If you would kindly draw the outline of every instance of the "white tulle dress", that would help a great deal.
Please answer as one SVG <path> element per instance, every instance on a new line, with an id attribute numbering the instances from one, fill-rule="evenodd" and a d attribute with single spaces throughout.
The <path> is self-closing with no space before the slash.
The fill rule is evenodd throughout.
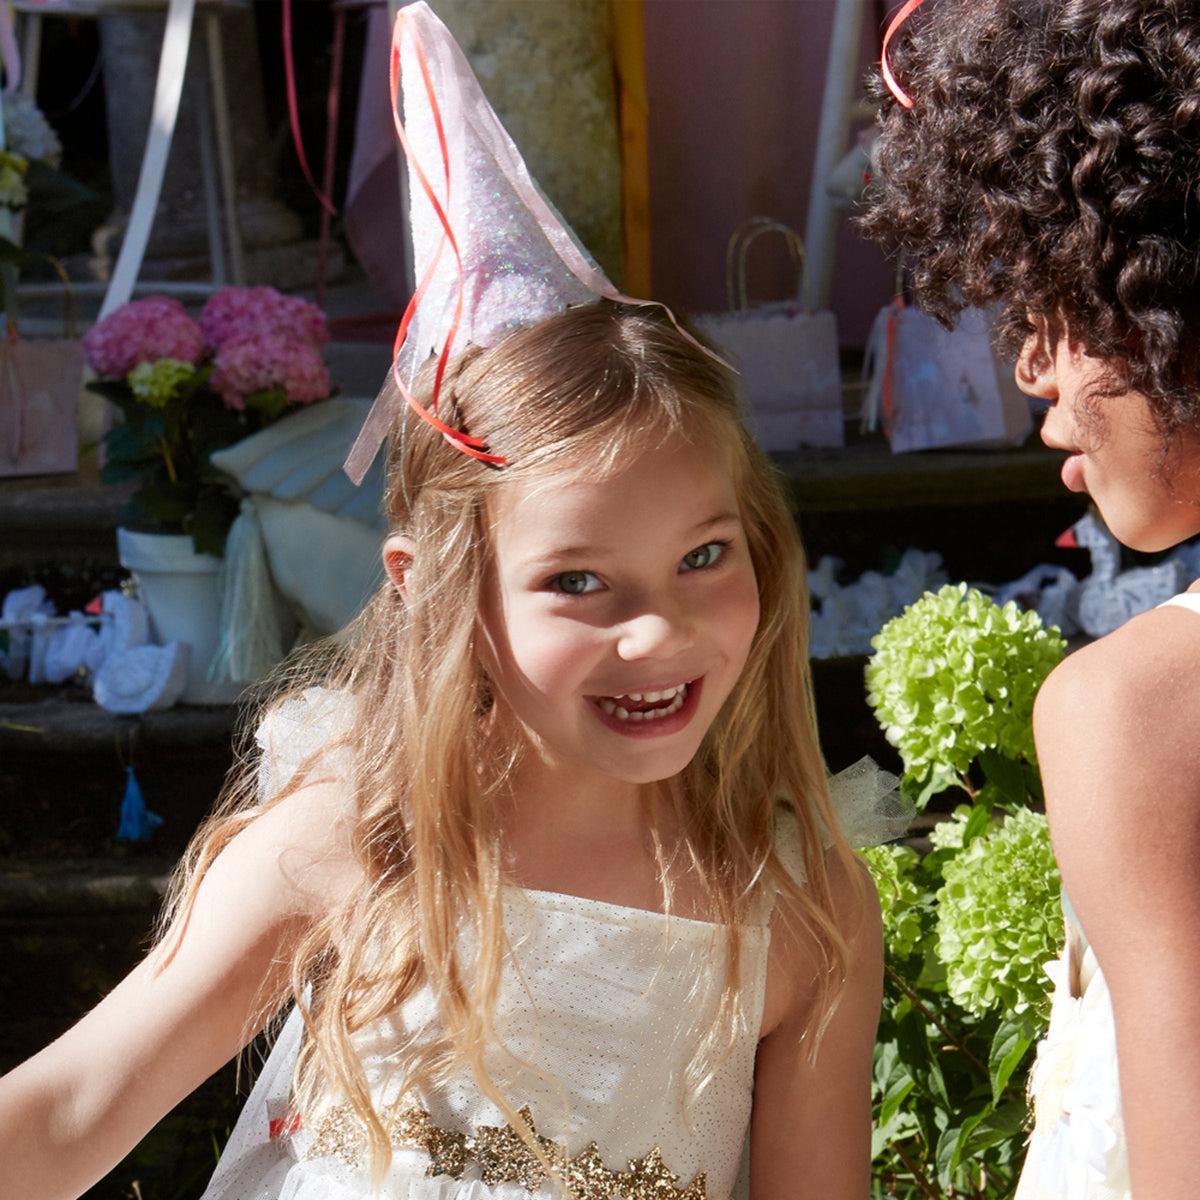
<path id="1" fill-rule="evenodd" d="M 773 893 L 765 888 L 741 937 L 741 1005 L 731 1051 L 709 1056 L 714 1066 L 700 1087 L 690 1069 L 717 1021 L 726 963 L 725 927 L 561 894 L 510 888 L 504 894 L 505 927 L 513 951 L 504 968 L 495 1022 L 496 1040 L 485 1067 L 581 1200 L 723 1200 L 747 1194 L 744 1150 L 751 1110 L 755 1056 L 762 1017 Z M 355 1039 L 376 1108 L 393 1143 L 392 1163 L 381 1185 L 372 1182 L 363 1134 L 347 1107 L 333 1103 L 300 1126 L 293 1114 L 291 1084 L 304 1029 L 298 1013 L 287 1020 L 249 1098 L 202 1200 L 550 1200 L 563 1192 L 465 1068 L 443 1085 L 400 1095 L 398 1044 L 437 1037 L 441 1025 L 433 992 L 427 987 Z M 283 785 L 299 764 L 297 747 L 325 742 L 346 725 L 347 713 L 335 694 L 315 688 L 274 713 L 257 737 L 264 751 L 264 795 Z M 840 811 L 855 814 L 846 835 L 860 845 L 899 835 L 910 814 L 893 799 L 894 780 L 865 759 L 833 781 Z M 802 880 L 803 856 L 795 820 L 785 815 L 777 822 L 776 847 L 784 866 Z M 462 961 L 471 962 L 471 947 L 463 943 Z"/>
<path id="2" fill-rule="evenodd" d="M 496 1031 L 508 1052 L 491 1053 L 487 1064 L 516 1108 L 520 1108 L 581 1196 L 638 1200 L 724 1198 L 732 1196 L 751 1108 L 754 1056 L 761 1017 L 768 937 L 765 922 L 746 927 L 744 945 L 745 1006 L 736 1043 L 707 1086 L 689 1104 L 686 1071 L 697 1045 L 717 1017 L 724 949 L 721 927 L 557 894 L 513 890 L 505 899 L 506 926 L 516 951 L 502 984 Z M 376 1194 L 396 1200 L 538 1200 L 562 1194 L 545 1178 L 541 1165 L 465 1071 L 443 1087 L 396 1099 L 391 1051 L 399 1029 L 436 1031 L 436 1002 L 427 990 L 370 1030 L 357 1044 L 371 1082 L 374 1103 L 394 1141 L 393 1163 L 378 1193 L 373 1191 L 361 1140 L 346 1110 L 333 1106 L 307 1128 L 289 1130 L 289 1090 L 303 1027 L 296 1015 L 289 1020 L 251 1096 L 204 1200 L 347 1200 Z"/>
<path id="3" fill-rule="evenodd" d="M 1131 1200 L 1119 1082 L 1114 1019 L 1107 983 L 1064 895 L 1064 910 L 1068 925 L 1068 942 L 1061 959 L 1047 967 L 1055 983 L 1050 1029 L 1040 1045 L 1029 1082 L 1035 1120 L 1016 1200 Z"/>

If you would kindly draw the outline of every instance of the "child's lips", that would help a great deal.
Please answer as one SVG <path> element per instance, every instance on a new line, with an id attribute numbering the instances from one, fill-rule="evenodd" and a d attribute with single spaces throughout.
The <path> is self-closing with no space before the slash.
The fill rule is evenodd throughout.
<path id="1" fill-rule="evenodd" d="M 1042 440 L 1051 449 L 1063 452 L 1068 455 L 1061 467 L 1061 476 L 1063 484 L 1072 492 L 1086 492 L 1086 485 L 1083 476 L 1083 471 L 1085 456 L 1084 452 L 1073 446 L 1065 444 L 1048 435 L 1043 427 Z"/>
<path id="2" fill-rule="evenodd" d="M 700 689 L 701 679 L 695 679 L 666 687 L 606 695 L 594 695 L 589 698 L 599 716 L 606 725 L 623 733 L 645 735 L 671 732 L 686 725 L 694 712 Z"/>

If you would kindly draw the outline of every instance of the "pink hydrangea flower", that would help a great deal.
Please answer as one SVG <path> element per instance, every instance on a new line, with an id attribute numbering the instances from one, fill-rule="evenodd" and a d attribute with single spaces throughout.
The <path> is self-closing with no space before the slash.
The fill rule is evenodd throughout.
<path id="1" fill-rule="evenodd" d="M 253 335 L 275 335 L 316 346 L 324 345 L 330 339 L 325 314 L 317 307 L 296 296 L 285 295 L 268 286 L 255 287 L 227 287 L 222 289 L 207 302 L 200 318 L 200 326 L 209 344 L 217 350 L 233 339 Z"/>
<path id="2" fill-rule="evenodd" d="M 210 379 L 210 387 L 220 392 L 227 408 L 244 409 L 244 397 L 254 391 L 281 389 L 292 403 L 307 403 L 325 398 L 330 390 L 328 371 L 318 351 L 308 342 L 276 334 L 249 333 L 231 337 L 218 348 L 215 361 L 216 368 Z"/>
<path id="3" fill-rule="evenodd" d="M 179 301 L 169 298 L 153 297 L 126 303 L 87 331 L 82 341 L 86 361 L 100 376 L 123 379 L 138 364 L 170 358 L 195 365 L 204 357 L 207 348 L 200 327 L 193 321 Z"/>

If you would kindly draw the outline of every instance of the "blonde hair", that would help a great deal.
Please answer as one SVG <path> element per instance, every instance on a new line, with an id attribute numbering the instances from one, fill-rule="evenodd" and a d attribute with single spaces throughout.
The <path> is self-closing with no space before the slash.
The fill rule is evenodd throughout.
<path id="1" fill-rule="evenodd" d="M 490 562 L 487 514 L 499 488 L 587 462 L 591 471 L 615 470 L 631 453 L 674 435 L 732 449 L 736 486 L 760 595 L 760 620 L 743 674 L 689 767 L 657 788 L 686 831 L 686 863 L 699 881 L 713 919 L 725 927 L 726 969 L 717 1029 L 691 1068 L 696 1087 L 732 1044 L 741 1011 L 741 931 L 767 888 L 778 890 L 782 915 L 809 933 L 824 961 L 816 986 L 816 1032 L 836 1001 L 846 967 L 846 946 L 835 925 L 824 849 L 851 858 L 832 812 L 812 707 L 807 655 L 808 599 L 803 552 L 776 473 L 743 428 L 733 373 L 682 334 L 660 311 L 599 301 L 511 334 L 493 348 L 461 354 L 441 388 L 441 418 L 483 439 L 508 464 L 500 470 L 467 458 L 403 405 L 389 447 L 387 509 L 392 526 L 416 543 L 403 595 L 389 583 L 380 588 L 342 646 L 321 649 L 324 683 L 348 697 L 354 711 L 335 747 L 353 758 L 353 846 L 365 883 L 355 896 L 310 927 L 292 957 L 292 994 L 304 1012 L 309 1035 L 297 1069 L 296 1092 L 302 1113 L 331 1091 L 351 1107 L 367 1138 L 376 1171 L 385 1169 L 391 1149 L 351 1037 L 428 984 L 438 998 L 444 1036 L 398 1048 L 410 1088 L 463 1064 L 519 1131 L 524 1127 L 483 1068 L 506 950 L 495 802 L 520 759 L 522 741 L 494 735 L 507 726 L 475 644 L 480 593 Z M 173 912 L 185 911 L 201 875 L 223 845 L 263 808 L 250 808 L 253 780 L 248 773 L 225 807 L 198 835 L 179 880 Z M 805 876 L 801 886 L 783 866 L 772 842 L 779 803 L 791 806 L 802 838 Z M 473 928 L 479 955 L 465 971 L 458 947 L 464 928 Z M 322 769 L 316 755 L 272 804 Z M 670 910 L 670 876 L 664 868 L 664 905 Z"/>

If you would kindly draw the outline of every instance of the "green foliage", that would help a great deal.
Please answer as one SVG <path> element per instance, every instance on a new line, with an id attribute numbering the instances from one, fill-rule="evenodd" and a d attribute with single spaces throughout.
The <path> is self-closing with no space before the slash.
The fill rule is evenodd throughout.
<path id="1" fill-rule="evenodd" d="M 128 381 L 91 381 L 88 387 L 120 407 L 124 420 L 110 428 L 104 439 L 106 458 L 100 476 L 106 484 L 135 480 L 140 483 L 121 519 L 145 528 L 191 534 L 196 551 L 222 557 L 226 535 L 238 511 L 241 495 L 233 479 L 212 465 L 209 455 L 265 427 L 274 418 L 255 405 L 242 410 L 227 408 L 221 397 L 207 386 L 212 367 L 195 367 L 169 358 L 134 368 Z"/>
<path id="2" fill-rule="evenodd" d="M 912 849 L 889 846 L 866 851 L 884 912 L 885 995 L 874 1060 L 873 1096 L 875 1120 L 873 1151 L 877 1196 L 1001 1198 L 1011 1195 L 1021 1165 L 1027 1113 L 1025 1090 L 1034 1042 L 1043 1029 L 1050 982 L 1041 967 L 1059 952 L 1055 933 L 1058 886 L 1044 817 L 1027 811 L 997 823 L 983 804 L 957 814 L 941 844 L 922 859 Z"/>
<path id="3" fill-rule="evenodd" d="M 904 787 L 922 807 L 932 795 L 963 784 L 974 795 L 968 772 L 976 759 L 1004 807 L 1022 803 L 1026 792 L 1037 790 L 1031 719 L 1034 697 L 1046 675 L 1062 658 L 1066 647 L 1056 628 L 1044 629 L 1036 613 L 1022 613 L 1013 602 L 1002 607 L 961 583 L 927 594 L 886 625 L 872 641 L 875 652 L 866 670 L 868 699 L 890 743 L 898 749 L 905 768 Z"/>
<path id="4" fill-rule="evenodd" d="M 886 626 L 874 641 L 876 653 L 867 670 L 868 700 L 905 766 L 905 786 L 922 804 L 946 788 L 961 787 L 972 800 L 930 832 L 931 850 L 923 858 L 909 847 L 881 847 L 865 853 L 880 893 L 885 939 L 885 996 L 874 1062 L 874 1196 L 930 1200 L 953 1197 L 998 1200 L 1013 1195 L 1024 1154 L 1027 1076 L 1049 1009 L 1049 979 L 1041 968 L 1060 951 L 1060 886 L 1045 818 L 1026 806 L 1041 796 L 1031 729 L 1033 700 L 1042 681 L 1065 652 L 1061 637 L 1012 605 L 1002 607 L 961 584 L 927 595 Z"/>

